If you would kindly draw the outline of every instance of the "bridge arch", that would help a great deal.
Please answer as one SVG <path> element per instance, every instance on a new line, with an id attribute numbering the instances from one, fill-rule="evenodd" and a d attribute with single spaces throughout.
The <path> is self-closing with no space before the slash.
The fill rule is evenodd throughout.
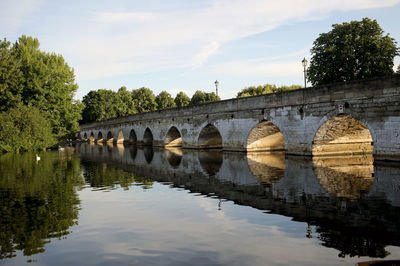
<path id="1" fill-rule="evenodd" d="M 116 142 L 117 144 L 125 142 L 124 141 L 124 136 L 123 131 L 121 128 L 118 132 L 118 134 Z"/>
<path id="2" fill-rule="evenodd" d="M 218 128 L 211 124 L 207 124 L 201 131 L 198 138 L 198 148 L 205 149 L 222 148 L 223 146 L 223 141 L 222 137 Z"/>
<path id="3" fill-rule="evenodd" d="M 265 151 L 284 150 L 285 144 L 285 139 L 283 134 L 279 128 L 272 122 L 263 120 L 252 128 L 248 135 L 246 145 L 246 151 Z"/>
<path id="4" fill-rule="evenodd" d="M 319 127 L 314 136 L 313 142 L 312 153 L 314 155 L 334 155 L 357 154 L 364 154 L 373 153 L 373 138 L 369 127 L 359 120 L 347 114 L 339 114 L 328 119 Z"/>
<path id="5" fill-rule="evenodd" d="M 153 142 L 153 135 L 150 129 L 147 127 L 144 133 L 143 140 L 143 145 L 150 146 L 152 146 Z"/>
<path id="6" fill-rule="evenodd" d="M 107 141 L 108 142 L 112 142 L 114 139 L 113 135 L 111 131 L 108 131 L 107 136 L 106 142 Z"/>
<path id="7" fill-rule="evenodd" d="M 88 137 L 87 138 L 87 133 L 85 131 L 83 138 L 84 141 L 87 141 Z"/>
<path id="8" fill-rule="evenodd" d="M 103 135 L 101 131 L 99 131 L 97 135 L 97 137 L 96 141 L 101 142 L 103 141 Z"/>
<path id="9" fill-rule="evenodd" d="M 165 138 L 164 143 L 165 146 L 170 147 L 181 147 L 182 145 L 182 137 L 180 131 L 174 126 L 172 126 L 168 131 Z"/>
<path id="10" fill-rule="evenodd" d="M 128 142 L 131 144 L 136 144 L 137 142 L 137 137 L 136 133 L 134 129 L 131 129 L 130 133 L 129 134 L 129 138 Z"/>

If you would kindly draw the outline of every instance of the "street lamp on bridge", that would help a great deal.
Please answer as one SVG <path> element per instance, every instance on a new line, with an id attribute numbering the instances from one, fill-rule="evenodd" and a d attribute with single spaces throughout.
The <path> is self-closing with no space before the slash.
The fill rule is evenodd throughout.
<path id="1" fill-rule="evenodd" d="M 218 89 L 219 83 L 217 79 L 214 83 L 215 83 L 216 91 L 216 96 L 218 96 Z"/>
<path id="2" fill-rule="evenodd" d="M 304 68 L 304 85 L 305 89 L 307 87 L 306 84 L 306 77 L 307 71 L 306 69 L 308 62 L 305 58 L 305 56 L 302 61 L 301 61 Z"/>

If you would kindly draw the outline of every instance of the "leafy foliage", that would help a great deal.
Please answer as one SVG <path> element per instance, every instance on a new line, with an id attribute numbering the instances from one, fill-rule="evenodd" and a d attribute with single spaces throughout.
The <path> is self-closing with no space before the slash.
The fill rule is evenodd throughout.
<path id="1" fill-rule="evenodd" d="M 215 96 L 217 95 L 213 92 L 209 93 L 198 90 L 197 90 L 190 100 L 190 105 L 195 105 L 210 102 L 219 101 L 221 100 L 219 96 Z"/>
<path id="2" fill-rule="evenodd" d="M 28 37 L 24 35 L 11 47 L 9 42 L 5 40 L 0 43 L 0 111 L 6 111 L 14 107 L 22 105 L 27 105 L 37 107 L 45 116 L 50 122 L 53 132 L 58 138 L 62 138 L 79 130 L 78 120 L 79 120 L 82 106 L 78 103 L 73 101 L 73 97 L 78 87 L 75 81 L 73 69 L 70 68 L 61 55 L 57 55 L 53 53 L 47 53 L 39 50 L 39 42 L 37 38 Z"/>
<path id="3" fill-rule="evenodd" d="M 313 85 L 317 85 L 338 82 L 362 79 L 393 74 L 393 58 L 400 53 L 394 39 L 384 34 L 376 20 L 372 20 L 365 17 L 362 21 L 351 21 L 350 23 L 336 24 L 332 25 L 333 29 L 327 33 L 322 33 L 314 42 L 311 52 L 312 56 L 307 76 Z"/>
<path id="4" fill-rule="evenodd" d="M 260 95 L 265 94 L 274 93 L 278 92 L 296 90 L 302 88 L 300 85 L 282 86 L 278 87 L 274 84 L 265 84 L 265 85 L 254 87 L 256 86 L 252 86 L 242 89 L 244 90 L 239 91 L 237 95 L 237 98 Z"/>
<path id="5" fill-rule="evenodd" d="M 303 87 L 299 85 L 283 86 L 277 87 L 276 85 L 266 84 L 265 85 L 254 87 L 256 86 L 252 86 L 245 88 L 238 92 L 237 97 L 238 98 L 252 96 L 267 94 L 280 92 L 285 91 L 295 90 Z"/>
<path id="6" fill-rule="evenodd" d="M 190 99 L 185 93 L 181 91 L 181 92 L 178 93 L 175 98 L 174 101 L 177 107 L 181 107 L 188 106 L 190 103 Z"/>
<path id="7" fill-rule="evenodd" d="M 55 145 L 57 142 L 52 132 L 52 128 L 50 122 L 45 117 L 43 113 L 37 107 L 21 105 L 0 113 L 0 152 L 5 152 L 25 150 L 33 150 L 51 147 Z"/>
<path id="8" fill-rule="evenodd" d="M 155 100 L 157 104 L 157 109 L 160 110 L 166 109 L 168 108 L 172 108 L 176 107 L 176 105 L 173 98 L 168 92 L 164 91 L 160 92 L 155 98 Z"/>
<path id="9" fill-rule="evenodd" d="M 145 112 L 154 111 L 157 109 L 157 104 L 155 100 L 155 97 L 152 91 L 148 88 L 143 87 L 132 91 L 132 96 L 135 108 L 137 109 L 139 113 Z"/>

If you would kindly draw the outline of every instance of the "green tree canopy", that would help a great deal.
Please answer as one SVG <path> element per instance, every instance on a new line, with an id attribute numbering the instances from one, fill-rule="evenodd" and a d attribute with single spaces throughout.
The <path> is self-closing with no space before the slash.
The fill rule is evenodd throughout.
<path id="1" fill-rule="evenodd" d="M 154 111 L 157 109 L 157 104 L 155 100 L 155 96 L 152 91 L 148 88 L 143 87 L 132 91 L 132 96 L 135 108 L 136 108 L 139 113 L 145 112 Z"/>
<path id="2" fill-rule="evenodd" d="M 175 98 L 174 101 L 177 107 L 181 107 L 188 106 L 190 103 L 190 98 L 182 91 L 178 93 Z"/>
<path id="3" fill-rule="evenodd" d="M 117 96 L 117 93 L 111 90 L 105 89 L 100 89 L 96 91 L 91 91 L 83 97 L 84 110 L 83 108 L 82 116 L 83 122 L 87 123 L 88 122 L 100 121 L 108 119 L 118 117 L 118 108 L 119 100 Z"/>
<path id="4" fill-rule="evenodd" d="M 192 97 L 190 101 L 190 105 L 195 105 L 210 102 L 219 101 L 221 100 L 219 96 L 215 96 L 217 95 L 213 92 L 209 93 L 203 91 L 197 90 Z"/>
<path id="5" fill-rule="evenodd" d="M 176 107 L 176 105 L 173 98 L 168 92 L 164 91 L 161 91 L 155 98 L 155 100 L 157 104 L 157 109 L 160 110 L 166 109 L 168 108 L 172 108 Z"/>
<path id="6" fill-rule="evenodd" d="M 274 93 L 285 91 L 294 90 L 298 89 L 303 87 L 301 85 L 297 85 L 285 86 L 285 85 L 278 87 L 276 85 L 272 84 L 266 84 L 264 85 L 247 87 L 243 89 L 237 93 L 237 98 L 252 96 Z"/>
<path id="7" fill-rule="evenodd" d="M 384 34 L 376 20 L 372 20 L 365 17 L 362 21 L 351 21 L 350 23 L 336 24 L 332 25 L 333 29 L 327 33 L 322 33 L 314 42 L 311 52 L 312 56 L 309 68 L 306 75 L 313 85 L 317 85 L 338 82 L 362 79 L 393 74 L 393 59 L 399 52 L 394 39 Z"/>
<path id="8" fill-rule="evenodd" d="M 1 112 L 21 104 L 38 107 L 44 113 L 51 124 L 53 132 L 60 138 L 73 133 L 79 130 L 78 121 L 80 119 L 81 105 L 77 104 L 73 101 L 73 97 L 78 87 L 75 81 L 73 69 L 69 67 L 62 56 L 52 53 L 47 53 L 39 50 L 39 43 L 38 39 L 23 35 L 11 48 L 9 43 L 5 40 L 0 43 L 0 92 Z"/>
<path id="9" fill-rule="evenodd" d="M 117 113 L 119 117 L 128 115 L 135 114 L 138 112 L 134 104 L 131 91 L 126 90 L 128 89 L 124 86 L 117 91 L 117 95 L 119 103 Z"/>
<path id="10" fill-rule="evenodd" d="M 37 107 L 21 105 L 20 106 L 14 107 L 4 112 L 0 113 L 0 152 L 5 152 L 25 150 L 33 150 L 51 147 L 54 146 L 57 142 L 52 132 L 52 128 L 50 122 L 45 117 L 43 113 Z"/>

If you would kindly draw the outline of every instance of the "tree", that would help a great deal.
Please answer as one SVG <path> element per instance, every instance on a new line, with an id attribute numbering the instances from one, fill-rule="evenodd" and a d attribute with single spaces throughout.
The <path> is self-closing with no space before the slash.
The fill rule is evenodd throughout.
<path id="1" fill-rule="evenodd" d="M 298 89 L 302 87 L 301 85 L 282 86 L 278 87 L 276 85 L 266 84 L 265 85 L 254 87 L 256 86 L 252 86 L 245 88 L 238 92 L 237 97 L 238 98 L 252 96 L 274 93 Z"/>
<path id="2" fill-rule="evenodd" d="M 181 91 L 181 92 L 178 93 L 175 98 L 174 101 L 177 107 L 183 107 L 189 105 L 190 101 L 190 99 L 185 93 Z"/>
<path id="3" fill-rule="evenodd" d="M 46 119 L 44 114 L 37 107 L 20 105 L 0 113 L 0 152 L 32 150 L 47 148 L 54 146 L 57 142 L 52 132 L 52 128 L 50 122 Z"/>
<path id="4" fill-rule="evenodd" d="M 197 90 L 190 100 L 190 105 L 195 105 L 204 103 L 209 102 L 217 101 L 221 100 L 219 96 L 216 96 L 216 94 L 214 92 L 208 93 L 198 90 Z"/>
<path id="5" fill-rule="evenodd" d="M 118 112 L 118 117 L 123 116 L 132 115 L 130 114 L 135 114 L 138 112 L 134 104 L 131 91 L 126 90 L 128 89 L 124 86 L 117 91 L 117 96 L 119 99 L 119 104 L 117 112 Z"/>
<path id="6" fill-rule="evenodd" d="M 23 78 L 22 73 L 20 70 L 20 64 L 16 57 L 14 52 L 10 48 L 10 42 L 7 42 L 4 38 L 4 42 L 0 40 L 0 112 L 4 111 L 16 106 L 21 102 L 22 82 Z"/>
<path id="7" fill-rule="evenodd" d="M 160 110 L 166 109 L 168 108 L 172 108 L 176 107 L 176 105 L 173 98 L 172 97 L 168 92 L 164 91 L 161 91 L 155 98 L 155 100 L 157 104 L 157 109 Z"/>
<path id="8" fill-rule="evenodd" d="M 383 35 L 383 31 L 380 27 L 376 20 L 372 20 L 366 17 L 361 21 L 351 21 L 350 23 L 336 24 L 332 25 L 333 29 L 327 33 L 322 33 L 314 42 L 311 52 L 312 56 L 309 68 L 306 75 L 313 85 L 318 85 L 336 82 L 348 81 L 381 76 L 393 74 L 393 59 L 399 52 L 395 40 L 388 35 Z"/>
<path id="9" fill-rule="evenodd" d="M 135 107 L 139 113 L 145 112 L 154 111 L 157 109 L 157 104 L 155 101 L 155 97 L 153 93 L 150 89 L 143 87 L 132 91 L 132 97 L 134 104 Z"/>
<path id="10" fill-rule="evenodd" d="M 5 111 L 17 106 L 24 105 L 34 106 L 41 110 L 51 124 L 53 132 L 58 138 L 62 138 L 79 130 L 77 121 L 81 119 L 79 105 L 74 104 L 73 97 L 78 87 L 75 81 L 73 69 L 70 68 L 61 55 L 57 55 L 53 53 L 47 53 L 39 50 L 39 42 L 37 38 L 28 37 L 23 35 L 11 48 L 10 43 L 5 40 L 0 42 L 0 111 Z"/>
<path id="11" fill-rule="evenodd" d="M 83 101 L 84 107 L 82 114 L 82 122 L 86 123 L 105 120 L 108 119 L 118 117 L 118 112 L 119 112 L 118 108 L 119 100 L 117 96 L 117 93 L 111 90 L 105 89 L 101 89 L 96 91 L 91 91 L 83 97 Z"/>

